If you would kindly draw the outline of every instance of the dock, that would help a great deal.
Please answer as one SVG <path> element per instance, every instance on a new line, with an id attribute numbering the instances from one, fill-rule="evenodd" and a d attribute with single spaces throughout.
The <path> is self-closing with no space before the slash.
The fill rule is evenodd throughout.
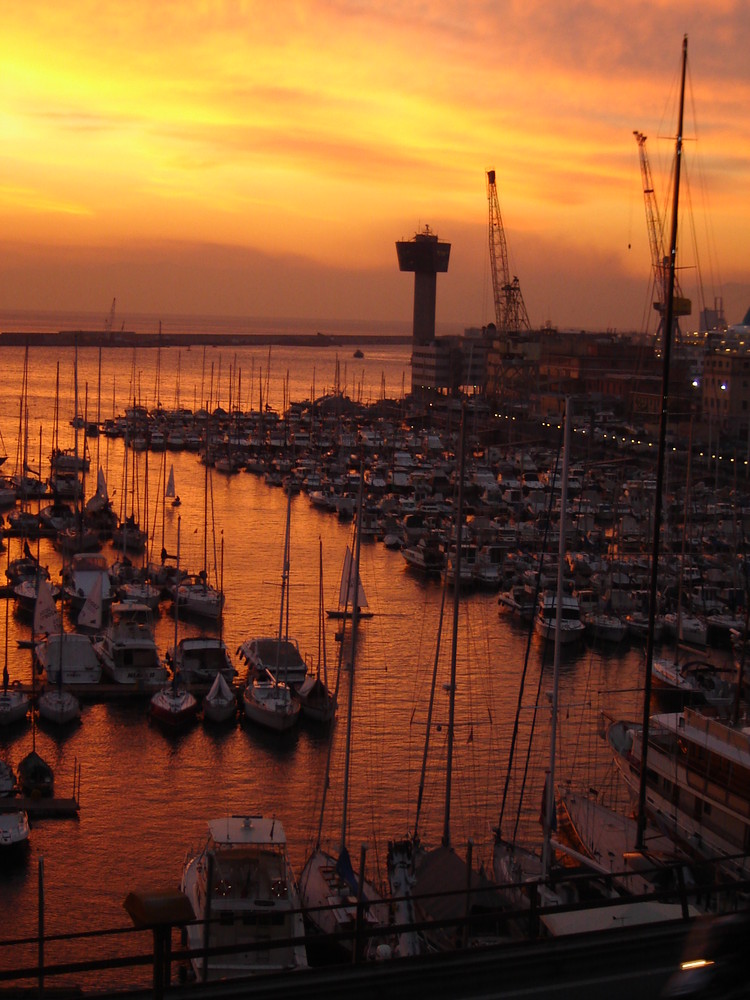
<path id="1" fill-rule="evenodd" d="M 76 798 L 38 797 L 9 797 L 0 798 L 0 813 L 23 811 L 27 813 L 30 819 L 53 818 L 78 818 L 80 805 Z"/>

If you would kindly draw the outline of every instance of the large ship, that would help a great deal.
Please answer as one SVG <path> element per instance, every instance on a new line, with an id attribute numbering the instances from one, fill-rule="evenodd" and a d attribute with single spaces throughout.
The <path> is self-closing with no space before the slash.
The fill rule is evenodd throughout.
<path id="1" fill-rule="evenodd" d="M 655 825 L 696 856 L 717 861 L 726 873 L 745 879 L 750 872 L 750 859 L 746 855 L 750 837 L 750 724 L 747 718 L 734 725 L 687 708 L 682 712 L 653 715 L 649 724 L 646 789 L 646 812 Z M 608 740 L 615 753 L 615 761 L 636 800 L 639 790 L 643 744 L 641 726 L 620 721 L 608 727 Z"/>

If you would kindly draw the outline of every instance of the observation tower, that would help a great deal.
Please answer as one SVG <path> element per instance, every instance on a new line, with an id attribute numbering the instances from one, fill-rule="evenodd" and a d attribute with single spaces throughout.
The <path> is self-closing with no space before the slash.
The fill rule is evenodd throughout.
<path id="1" fill-rule="evenodd" d="M 425 226 L 424 231 L 416 234 L 412 240 L 396 242 L 396 246 L 400 270 L 414 272 L 413 347 L 424 346 L 433 342 L 435 338 L 436 292 L 436 277 L 438 272 L 447 272 L 448 267 L 451 244 L 439 241 L 437 235 L 431 232 L 429 226 Z"/>

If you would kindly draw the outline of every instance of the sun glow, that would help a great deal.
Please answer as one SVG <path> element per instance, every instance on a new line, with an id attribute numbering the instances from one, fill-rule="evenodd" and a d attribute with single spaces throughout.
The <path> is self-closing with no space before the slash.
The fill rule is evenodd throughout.
<path id="1" fill-rule="evenodd" d="M 448 239 L 459 237 L 445 291 L 468 321 L 475 308 L 451 276 L 486 266 L 484 169 L 495 166 L 503 211 L 531 304 L 539 287 L 570 287 L 571 246 L 575 248 L 575 273 L 599 268 L 599 254 L 610 258 L 609 282 L 628 284 L 636 273 L 647 283 L 649 268 L 632 130 L 640 126 L 656 137 L 670 134 L 672 109 L 666 104 L 685 20 L 699 17 L 699 4 L 690 1 L 675 27 L 670 5 L 656 5 L 642 31 L 653 37 L 648 45 L 622 28 L 617 7 L 577 20 L 570 10 L 539 18 L 532 1 L 509 18 L 480 0 L 467 0 L 460 13 L 448 2 L 398 12 L 374 0 L 342 5 L 323 3 L 190 2 L 164 6 L 137 0 L 119 13 L 88 0 L 59 5 L 44 1 L 3 9 L 3 180 L 0 209 L 6 240 L 42 246 L 137 246 L 147 256 L 148 241 L 234 247 L 336 269 L 388 269 L 397 283 L 392 243 L 428 218 Z M 715 55 L 707 38 L 696 46 L 696 115 L 711 114 L 701 135 L 722 147 L 711 151 L 710 177 L 721 269 L 744 283 L 749 226 L 738 194 L 747 180 L 750 134 L 737 109 L 750 88 L 746 79 L 733 76 L 731 54 Z M 715 30 L 725 46 L 733 45 L 726 26 L 749 16 L 727 8 Z M 674 32 L 674 67 L 663 67 L 663 40 Z M 138 288 L 119 291 L 137 307 Z M 616 317 L 598 317 L 601 323 L 617 325 Z M 582 309 L 581 296 L 569 308 Z"/>

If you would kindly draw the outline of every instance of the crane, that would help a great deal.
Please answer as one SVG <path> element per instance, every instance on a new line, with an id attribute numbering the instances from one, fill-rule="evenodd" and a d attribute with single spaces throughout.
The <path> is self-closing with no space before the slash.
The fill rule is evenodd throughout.
<path id="1" fill-rule="evenodd" d="M 646 147 L 647 136 L 635 129 L 633 133 L 638 145 L 645 204 L 647 226 L 654 277 L 656 300 L 653 304 L 654 309 L 659 313 L 660 319 L 657 337 L 661 334 L 665 315 L 669 272 L 669 260 L 664 247 L 664 229 L 657 202 Z M 675 333 L 679 334 L 678 317 L 691 314 L 691 301 L 682 295 L 677 277 L 675 280 L 673 310 Z"/>
<path id="2" fill-rule="evenodd" d="M 487 188 L 489 207 L 489 248 L 494 298 L 496 325 L 498 332 L 507 333 L 531 329 L 527 312 L 521 291 L 518 277 L 514 276 L 511 281 L 510 275 L 506 240 L 499 205 L 494 170 L 487 170 Z"/>
<path id="3" fill-rule="evenodd" d="M 113 298 L 110 310 L 104 322 L 104 329 L 106 333 L 111 334 L 113 329 L 116 307 L 116 297 Z"/>

